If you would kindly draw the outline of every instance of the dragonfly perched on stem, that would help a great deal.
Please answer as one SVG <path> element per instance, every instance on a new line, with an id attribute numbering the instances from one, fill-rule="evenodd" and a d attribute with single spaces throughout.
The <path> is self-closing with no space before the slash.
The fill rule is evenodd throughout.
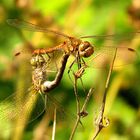
<path id="1" fill-rule="evenodd" d="M 62 62 L 62 66 L 56 76 L 55 80 L 51 81 L 43 81 L 41 84 L 41 91 L 45 93 L 46 93 L 56 87 L 60 82 L 64 72 L 67 61 L 70 55 L 74 56 L 74 59 L 70 66 L 70 71 L 75 62 L 78 66 L 78 72 L 76 73 L 77 78 L 80 78 L 85 68 L 90 67 L 107 67 L 105 66 L 104 65 L 104 61 L 106 65 L 106 61 L 110 63 L 113 57 L 113 52 L 117 51 L 115 59 L 113 66 L 118 66 L 131 63 L 136 58 L 137 54 L 137 53 L 133 48 L 121 46 L 116 46 L 118 45 L 112 46 L 113 45 L 107 46 L 103 46 L 102 48 L 98 48 L 98 46 L 94 45 L 88 41 L 87 40 L 88 38 L 95 39 L 105 39 L 110 40 L 115 38 L 121 41 L 124 39 L 124 40 L 128 40 L 136 36 L 140 37 L 140 33 L 139 31 L 135 32 L 132 32 L 124 34 L 104 35 L 102 36 L 84 36 L 79 38 L 73 37 L 70 36 L 60 32 L 41 27 L 25 21 L 23 21 L 16 19 L 8 19 L 7 22 L 11 25 L 17 28 L 36 32 L 51 33 L 58 35 L 65 38 L 66 40 L 60 44 L 56 46 L 51 48 L 35 49 L 32 54 L 34 55 L 45 54 L 53 53 L 55 51 L 59 51 L 64 52 L 64 58 Z M 123 62 L 120 62 L 121 58 L 123 59 Z M 77 73 L 78 75 L 80 71 L 80 75 L 78 77 Z M 86 41 L 83 40 L 86 39 Z"/>
<path id="2" fill-rule="evenodd" d="M 66 38 L 66 40 L 60 44 L 54 47 L 48 48 L 39 49 L 35 49 L 33 52 L 33 54 L 37 54 L 42 53 L 40 54 L 51 53 L 56 50 L 60 51 L 64 51 L 64 52 L 74 56 L 75 58 L 73 62 L 71 63 L 70 68 L 72 67 L 75 62 L 77 63 L 79 68 L 82 67 L 79 65 L 84 64 L 85 64 L 84 58 L 89 58 L 89 61 L 86 60 L 86 63 L 90 62 L 92 66 L 90 67 L 102 67 L 102 62 L 106 60 L 104 59 L 107 57 L 113 57 L 112 55 L 116 48 L 117 48 L 117 54 L 114 66 L 118 66 L 126 64 L 131 63 L 137 55 L 135 49 L 129 47 L 125 47 L 125 45 L 119 46 L 115 45 L 115 46 L 110 45 L 108 46 L 104 46 L 101 48 L 98 47 L 98 46 L 91 44 L 88 40 L 84 41 L 84 39 L 89 39 L 87 38 L 96 39 L 102 39 L 109 40 L 114 39 L 122 41 L 125 40 L 129 40 L 133 38 L 131 37 L 140 37 L 140 31 L 135 32 L 131 32 L 122 34 L 102 35 L 96 36 L 83 36 L 79 38 L 73 37 L 70 36 L 60 32 L 53 30 L 41 27 L 28 22 L 16 19 L 9 19 L 7 20 L 8 24 L 9 24 L 17 28 L 35 32 L 52 33 L 60 36 Z M 119 59 L 123 59 L 123 63 L 119 61 L 121 60 Z M 124 54 L 128 54 L 127 56 L 125 55 L 124 57 Z"/>
<path id="3" fill-rule="evenodd" d="M 13 121 L 13 123 L 16 119 L 19 127 L 20 125 L 20 131 L 23 131 L 28 121 L 29 122 L 30 122 L 34 120 L 42 114 L 44 112 L 49 110 L 46 107 L 48 103 L 47 101 L 46 103 L 46 98 L 42 97 L 44 96 L 43 94 L 44 92 L 48 99 L 49 97 L 49 102 L 51 102 L 51 109 L 54 105 L 57 110 L 57 112 L 63 113 L 61 114 L 63 117 L 65 116 L 63 115 L 75 116 L 70 113 L 69 115 L 66 110 L 65 112 L 63 109 L 63 108 L 55 98 L 51 97 L 50 96 L 48 93 L 46 95 L 46 91 L 48 92 L 57 86 L 61 80 L 65 67 L 67 59 L 68 59 L 69 55 L 65 54 L 63 56 L 61 62 L 62 65 L 58 71 L 54 80 L 53 81 L 49 81 L 48 78 L 49 73 L 47 70 L 50 64 L 51 65 L 50 61 L 51 58 L 46 59 L 46 57 L 42 54 L 34 54 L 31 58 L 30 63 L 32 67 L 32 84 L 30 88 L 28 88 L 26 92 L 28 92 L 23 99 L 21 98 L 17 98 L 17 94 L 13 94 L 5 100 L 0 103 L 0 112 L 1 112 L 0 116 L 0 120 L 7 123 L 11 121 Z M 47 89 L 41 84 L 44 82 L 48 82 L 49 83 L 49 87 L 47 83 Z M 10 104 L 7 103 L 10 102 Z M 35 109 L 35 111 L 32 110 Z M 45 92 L 44 90 L 45 88 Z"/>
<path id="4" fill-rule="evenodd" d="M 41 27 L 31 23 L 24 21 L 16 19 L 8 19 L 7 21 L 9 25 L 13 26 L 20 29 L 24 29 L 30 31 L 36 32 L 51 33 L 65 38 L 66 40 L 58 45 L 55 46 L 55 47 L 39 49 L 35 49 L 32 53 L 33 54 L 47 54 L 52 53 L 56 51 L 63 52 L 72 56 L 74 56 L 74 59 L 71 63 L 69 67 L 68 74 L 72 70 L 72 66 L 76 63 L 78 66 L 78 70 L 84 67 L 100 68 L 105 67 L 110 64 L 113 57 L 113 53 L 117 47 L 117 51 L 116 58 L 114 63 L 114 67 L 117 67 L 131 63 L 132 63 L 137 56 L 137 53 L 135 49 L 128 47 L 124 45 L 120 46 L 120 45 L 111 46 L 113 45 L 107 46 L 102 46 L 101 48 L 93 44 L 86 40 L 84 42 L 84 39 L 89 39 L 87 38 L 94 39 L 103 39 L 107 40 L 116 39 L 122 41 L 124 38 L 124 40 L 128 40 L 132 38 L 133 37 L 139 37 L 140 35 L 140 31 L 121 34 L 106 35 L 96 36 L 83 36 L 79 38 L 73 37 L 57 31 Z M 49 84 L 48 82 L 44 84 L 44 87 L 49 90 Z M 61 80 L 57 80 L 59 81 L 58 84 Z M 82 81 L 81 79 L 81 83 L 83 83 Z"/>

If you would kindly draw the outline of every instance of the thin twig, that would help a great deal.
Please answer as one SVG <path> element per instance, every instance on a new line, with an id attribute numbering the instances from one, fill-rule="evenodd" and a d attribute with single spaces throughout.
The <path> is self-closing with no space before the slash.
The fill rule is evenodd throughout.
<path id="1" fill-rule="evenodd" d="M 76 121 L 72 130 L 72 132 L 70 136 L 69 140 L 72 140 L 76 131 L 77 128 L 79 123 L 80 123 L 80 115 L 77 115 L 77 117 Z"/>
<path id="2" fill-rule="evenodd" d="M 80 101 L 78 96 L 77 83 L 78 78 L 82 78 L 81 77 L 84 71 L 82 71 L 82 73 L 80 70 L 81 74 L 77 76 L 74 72 L 74 92 L 76 97 L 77 111 L 77 117 L 76 121 L 72 130 L 72 132 L 70 136 L 70 139 L 68 140 L 72 140 L 73 138 L 79 123 L 81 123 L 80 119 L 82 118 L 80 117 L 84 117 L 88 115 L 88 113 L 86 111 L 86 107 L 92 93 L 94 88 L 90 88 L 90 89 L 82 106 L 82 109 L 80 109 Z"/>
<path id="3" fill-rule="evenodd" d="M 70 136 L 70 139 L 68 140 L 72 140 L 77 128 L 80 121 L 80 114 L 79 116 L 80 110 L 80 101 L 78 96 L 77 83 L 77 79 L 74 73 L 74 91 L 76 99 L 76 103 L 77 107 L 76 110 L 77 108 L 77 118 L 74 126 L 72 130 L 72 132 Z"/>
<path id="4" fill-rule="evenodd" d="M 53 127 L 52 136 L 52 140 L 55 140 L 55 136 L 56 128 L 56 107 L 54 110 L 54 118 Z"/>
<path id="5" fill-rule="evenodd" d="M 80 113 L 81 116 L 84 117 L 88 115 L 88 112 L 86 110 L 87 105 L 90 98 L 93 92 L 94 88 L 92 88 L 94 87 L 90 88 L 88 93 L 84 102 L 81 110 Z"/>
<path id="6" fill-rule="evenodd" d="M 109 124 L 109 120 L 106 118 L 104 116 L 105 105 L 106 101 L 107 93 L 109 86 L 109 82 L 113 69 L 114 64 L 116 57 L 117 52 L 117 48 L 116 48 L 113 59 L 110 66 L 106 82 L 105 87 L 105 89 L 103 97 L 102 103 L 99 114 L 95 121 L 96 126 L 96 130 L 94 136 L 92 140 L 96 140 L 95 139 L 98 135 L 102 129 L 103 128 L 107 127 Z M 106 124 L 103 123 L 103 120 L 105 120 Z"/>

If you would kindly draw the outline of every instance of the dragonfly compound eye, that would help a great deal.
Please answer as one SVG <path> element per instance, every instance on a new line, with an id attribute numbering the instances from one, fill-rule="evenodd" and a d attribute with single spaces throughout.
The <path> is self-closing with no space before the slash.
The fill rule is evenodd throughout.
<path id="1" fill-rule="evenodd" d="M 38 58 L 38 60 L 37 60 L 39 64 L 43 64 L 45 61 L 42 55 L 39 55 Z"/>
<path id="2" fill-rule="evenodd" d="M 37 67 L 42 66 L 45 62 L 45 60 L 42 55 L 35 55 L 37 56 L 33 56 L 30 61 L 30 62 L 33 67 Z"/>
<path id="3" fill-rule="evenodd" d="M 87 57 L 91 56 L 92 55 L 94 51 L 93 47 L 88 41 L 84 41 L 84 43 L 83 41 L 79 47 L 80 56 Z"/>
<path id="4" fill-rule="evenodd" d="M 83 57 L 90 57 L 94 52 L 93 47 L 91 46 L 87 48 L 84 52 L 85 52 Z"/>
<path id="5" fill-rule="evenodd" d="M 90 45 L 91 44 L 87 41 L 85 41 L 81 43 L 79 47 L 80 52 L 81 51 L 85 51 L 85 49 L 87 49 Z"/>
<path id="6" fill-rule="evenodd" d="M 37 65 L 36 58 L 34 57 L 32 57 L 30 61 L 31 65 L 34 67 L 38 66 Z"/>

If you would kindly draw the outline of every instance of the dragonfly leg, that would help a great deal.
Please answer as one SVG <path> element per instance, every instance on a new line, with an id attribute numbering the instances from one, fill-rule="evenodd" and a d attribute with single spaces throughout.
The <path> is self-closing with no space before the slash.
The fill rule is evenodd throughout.
<path id="1" fill-rule="evenodd" d="M 73 64 L 77 61 L 76 60 L 75 58 L 74 60 L 70 65 L 68 70 L 68 74 L 69 78 L 73 84 L 73 81 L 70 75 L 70 71 L 72 71 L 74 74 L 74 71 L 72 69 Z"/>

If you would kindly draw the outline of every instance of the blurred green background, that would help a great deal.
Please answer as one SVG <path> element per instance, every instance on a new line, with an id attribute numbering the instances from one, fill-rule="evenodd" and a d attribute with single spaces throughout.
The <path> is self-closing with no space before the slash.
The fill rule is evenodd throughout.
<path id="1" fill-rule="evenodd" d="M 33 48 L 37 48 L 46 46 L 50 47 L 58 45 L 60 41 L 60 37 L 48 33 L 44 38 L 44 35 L 39 33 L 33 33 L 25 31 L 22 32 L 10 26 L 5 21 L 10 18 L 16 18 L 28 21 L 42 26 L 60 31 L 72 36 L 78 37 L 86 35 L 97 35 L 128 32 L 133 31 L 139 31 L 140 27 L 140 0 L 119 0 L 115 1 L 109 0 L 63 0 L 59 1 L 55 0 L 51 1 L 47 0 L 0 0 L 0 76 L 0 100 L 1 102 L 7 97 L 16 91 L 27 88 L 27 79 L 32 76 L 30 71 L 26 70 L 26 66 L 14 57 L 14 53 L 21 49 L 28 48 L 27 41 Z M 139 48 L 140 46 L 140 37 L 133 37 L 126 41 L 117 42 L 118 47 L 124 43 L 129 47 L 131 47 L 137 51 L 138 57 L 129 65 L 125 65 L 119 69 L 115 69 L 112 75 L 109 87 L 105 111 L 105 115 L 110 118 L 110 125 L 106 128 L 102 130 L 97 138 L 99 140 L 140 140 L 140 78 L 139 74 L 140 70 L 140 60 L 139 56 L 140 52 Z M 95 127 L 94 120 L 98 113 L 101 103 L 103 95 L 103 91 L 105 86 L 106 70 L 102 69 L 91 69 L 87 69 L 83 77 L 83 82 L 87 91 L 92 85 L 96 89 L 90 100 L 87 108 L 89 115 L 83 119 L 84 130 L 79 130 L 75 133 L 74 140 L 91 140 L 95 131 Z M 1 133 L 0 136 L 0 140 L 6 140 L 11 139 L 17 140 L 21 139 L 30 140 L 44 140 L 51 139 L 46 136 L 51 132 L 52 127 L 51 124 L 47 127 L 42 126 L 42 122 L 47 123 L 43 116 L 29 125 L 25 131 L 19 132 L 20 127 L 12 131 L 10 130 L 13 128 L 4 129 L 7 124 L 3 124 L 0 128 Z M 65 106 L 66 110 L 73 110 L 73 114 L 76 114 L 75 110 L 76 106 L 72 82 L 70 80 L 67 73 L 70 62 L 69 61 L 65 73 L 59 86 L 50 93 L 55 94 L 61 98 L 62 106 Z M 71 128 L 69 128 L 70 124 L 70 120 L 67 120 L 66 125 L 63 129 L 63 123 L 58 123 L 58 131 L 56 135 L 56 140 L 65 140 L 69 138 Z M 79 81 L 78 86 L 79 94 L 81 102 L 85 99 L 85 95 L 82 87 Z M 105 44 L 108 45 L 106 40 L 99 40 L 87 39 L 94 44 L 99 45 Z"/>

